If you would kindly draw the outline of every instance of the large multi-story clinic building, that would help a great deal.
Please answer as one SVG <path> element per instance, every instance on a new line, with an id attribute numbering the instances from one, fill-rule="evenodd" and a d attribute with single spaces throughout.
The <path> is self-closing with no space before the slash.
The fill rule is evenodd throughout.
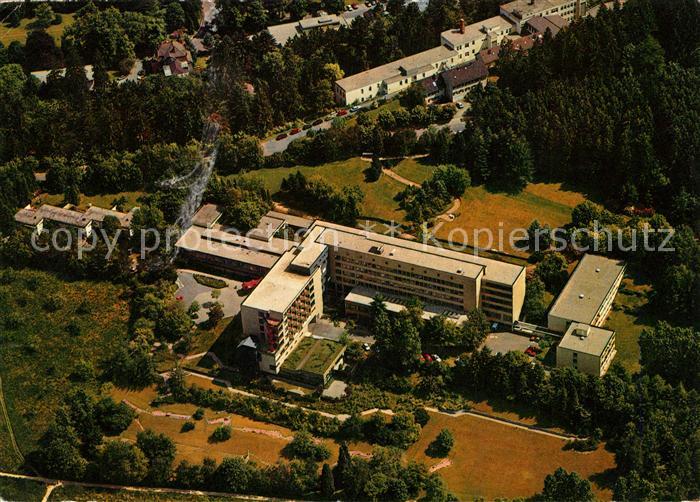
<path id="1" fill-rule="evenodd" d="M 320 221 L 315 221 L 297 246 L 282 255 L 240 307 L 244 333 L 256 340 L 261 357 L 260 367 L 263 371 L 277 373 L 300 339 L 306 334 L 308 325 L 322 314 L 324 294 L 344 299 L 347 315 L 364 317 L 377 294 L 384 297 L 390 310 L 398 311 L 406 300 L 415 297 L 425 305 L 425 316 L 444 314 L 456 321 L 464 320 L 467 311 L 480 307 L 490 319 L 510 323 L 519 318 L 525 295 L 525 267 L 407 240 Z"/>
<path id="2" fill-rule="evenodd" d="M 500 15 L 465 26 L 463 20 L 457 28 L 445 31 L 441 35 L 440 46 L 337 80 L 334 87 L 335 98 L 338 103 L 345 105 L 364 102 L 380 97 L 391 96 L 410 87 L 412 83 L 436 76 L 444 71 L 470 63 L 476 60 L 481 51 L 499 46 L 502 42 L 510 37 L 517 39 L 523 33 L 532 29 L 526 29 L 528 21 L 538 17 L 559 16 L 568 23 L 586 13 L 587 0 L 517 0 L 500 6 Z"/>

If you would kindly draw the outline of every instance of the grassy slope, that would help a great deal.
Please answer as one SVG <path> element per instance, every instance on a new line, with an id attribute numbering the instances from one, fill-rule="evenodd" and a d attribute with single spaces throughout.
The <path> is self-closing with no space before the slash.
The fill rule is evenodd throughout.
<path id="1" fill-rule="evenodd" d="M 637 372 L 640 368 L 640 349 L 638 344 L 639 336 L 643 329 L 650 328 L 656 323 L 656 317 L 648 310 L 648 295 L 652 288 L 637 277 L 626 277 L 623 282 L 615 299 L 612 310 L 604 326 L 616 332 L 616 344 L 617 354 L 615 360 L 631 372 Z"/>
<path id="2" fill-rule="evenodd" d="M 579 453 L 562 449 L 566 441 L 469 416 L 453 417 L 431 414 L 431 419 L 422 432 L 420 439 L 408 449 L 406 457 L 424 462 L 431 467 L 442 460 L 428 457 L 424 451 L 443 427 L 451 430 L 455 439 L 455 445 L 448 457 L 453 464 L 437 471 L 446 482 L 450 490 L 461 500 L 528 497 L 542 490 L 544 477 L 560 466 L 592 481 L 595 494 L 599 499 L 610 499 L 611 491 L 596 483 L 602 478 L 601 474 L 615 466 L 614 456 L 601 447 L 593 453 Z"/>
<path id="3" fill-rule="evenodd" d="M 502 227 L 504 235 L 503 251 L 514 252 L 508 241 L 509 232 L 517 228 L 527 228 L 535 218 L 542 224 L 548 224 L 553 227 L 560 226 L 569 222 L 572 208 L 586 199 L 582 193 L 565 190 L 557 183 L 537 183 L 528 185 L 522 193 L 515 195 L 490 192 L 483 186 L 470 187 L 462 199 L 462 205 L 453 221 L 445 223 L 438 232 L 438 237 L 446 239 L 452 229 L 464 229 L 467 233 L 468 243 L 473 244 L 474 229 L 491 229 L 495 241 L 489 246 L 485 235 L 480 235 L 479 242 L 480 247 L 498 248 L 498 232 Z"/>
<path id="4" fill-rule="evenodd" d="M 18 41 L 23 44 L 26 42 L 28 31 L 27 27 L 31 22 L 35 21 L 35 17 L 30 19 L 22 19 L 19 26 L 15 28 L 11 28 L 4 24 L 0 25 L 0 40 L 6 47 L 14 41 Z M 52 25 L 47 28 L 46 32 L 53 37 L 57 44 L 59 44 L 64 30 L 74 22 L 74 14 L 60 14 L 62 17 L 62 23 L 58 25 Z"/>
<path id="5" fill-rule="evenodd" d="M 396 166 L 392 167 L 392 171 L 405 178 L 418 183 L 422 183 L 430 177 L 435 167 L 422 161 L 424 159 L 413 159 L 407 158 L 398 163 Z"/>
<path id="6" fill-rule="evenodd" d="M 25 454 L 34 448 L 35 442 L 51 420 L 55 409 L 65 395 L 71 383 L 68 377 L 81 359 L 93 362 L 96 367 L 111 351 L 125 334 L 129 307 L 120 297 L 123 292 L 122 288 L 103 282 L 65 282 L 50 274 L 26 270 L 17 272 L 13 282 L 0 285 L 0 311 L 16 313 L 21 325 L 15 330 L 4 329 L 0 337 L 0 368 L 7 407 L 20 448 Z M 43 307 L 48 294 L 61 298 L 62 307 L 56 312 L 47 312 Z M 66 334 L 66 325 L 71 321 L 77 322 L 82 332 L 77 339 Z M 89 313 L 80 314 L 75 311 L 84 299 L 89 307 Z M 0 444 L 0 459 L 6 458 L 5 450 L 11 446 L 3 440 Z M 90 390 L 97 391 L 97 382 L 83 384 Z"/>
<path id="7" fill-rule="evenodd" d="M 400 183 L 383 175 L 378 181 L 369 183 L 365 181 L 364 171 L 369 167 L 369 163 L 357 157 L 346 160 L 316 166 L 297 166 L 289 168 L 262 169 L 245 174 L 245 176 L 260 177 L 264 182 L 266 186 L 273 194 L 278 192 L 283 178 L 298 170 L 308 177 L 318 176 L 339 190 L 346 186 L 358 185 L 366 195 L 361 205 L 362 216 L 372 216 L 388 220 L 403 221 L 404 214 L 393 197 L 405 187 Z"/>

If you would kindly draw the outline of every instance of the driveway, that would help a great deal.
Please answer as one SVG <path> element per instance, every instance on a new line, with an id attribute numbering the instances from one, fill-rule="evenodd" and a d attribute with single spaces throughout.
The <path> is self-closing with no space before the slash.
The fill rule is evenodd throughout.
<path id="1" fill-rule="evenodd" d="M 537 346 L 537 342 L 531 342 L 528 337 L 508 332 L 499 332 L 489 334 L 483 345 L 489 348 L 495 353 L 499 353 L 504 354 L 511 351 L 523 352 L 530 346 Z"/>
<path id="2" fill-rule="evenodd" d="M 201 307 L 195 320 L 196 324 L 207 320 L 207 307 L 212 303 L 216 301 L 223 305 L 224 317 L 235 317 L 240 311 L 240 307 L 245 297 L 239 294 L 241 289 L 241 282 L 231 279 L 185 269 L 178 269 L 177 272 L 178 277 L 177 282 L 178 289 L 175 294 L 176 298 L 180 298 L 185 309 L 189 308 L 193 301 L 197 301 Z M 223 280 L 227 283 L 227 287 L 219 289 L 210 288 L 199 283 L 193 278 L 195 273 L 201 275 L 207 276 Z M 212 291 L 220 291 L 220 296 L 216 299 L 212 297 Z"/>
<path id="3" fill-rule="evenodd" d="M 314 130 L 316 131 L 324 129 L 330 129 L 332 121 L 335 117 L 331 119 L 327 120 L 316 126 L 314 126 L 307 130 L 302 130 L 298 133 L 294 135 L 290 135 L 283 139 L 277 140 L 273 138 L 266 141 L 261 142 L 264 156 L 268 156 L 285 151 L 292 141 L 305 137 L 310 130 Z"/>

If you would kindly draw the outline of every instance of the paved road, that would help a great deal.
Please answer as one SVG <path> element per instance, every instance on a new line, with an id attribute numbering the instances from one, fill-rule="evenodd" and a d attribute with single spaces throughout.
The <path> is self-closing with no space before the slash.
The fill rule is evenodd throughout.
<path id="1" fill-rule="evenodd" d="M 303 130 L 298 133 L 287 137 L 278 141 L 274 138 L 267 140 L 261 142 L 264 156 L 268 156 L 285 151 L 291 142 L 297 139 L 307 136 L 308 130 Z M 462 119 L 465 111 L 470 107 L 468 103 L 466 107 L 460 110 L 458 109 L 455 115 L 448 123 L 441 127 L 449 127 L 453 133 L 459 133 L 465 129 L 465 125 Z M 310 130 L 316 130 L 329 129 L 336 116 L 334 115 L 320 124 L 309 129 Z M 417 129 L 416 131 L 418 138 L 427 130 L 425 129 Z M 371 101 L 360 106 L 365 107 L 371 106 Z M 350 112 L 346 117 L 352 115 Z"/>
<path id="2" fill-rule="evenodd" d="M 335 117 L 331 118 L 333 119 L 326 120 L 320 124 L 311 128 L 308 130 L 303 130 L 296 134 L 280 140 L 272 139 L 261 142 L 264 156 L 269 156 L 286 150 L 290 143 L 295 140 L 305 137 L 309 130 L 315 130 L 330 129 L 332 121 Z"/>

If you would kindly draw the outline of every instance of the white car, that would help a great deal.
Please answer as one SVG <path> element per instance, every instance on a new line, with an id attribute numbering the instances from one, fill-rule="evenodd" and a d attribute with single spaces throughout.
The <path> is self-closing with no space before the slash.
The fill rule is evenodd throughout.
<path id="1" fill-rule="evenodd" d="M 433 354 L 432 357 L 433 358 L 435 362 L 440 363 L 442 362 L 441 358 L 436 354 Z"/>
<path id="2" fill-rule="evenodd" d="M 352 106 L 349 111 L 353 113 L 354 113 L 360 110 L 360 107 L 358 106 Z"/>
<path id="3" fill-rule="evenodd" d="M 363 350 L 365 351 L 369 351 L 370 349 L 370 345 L 366 343 L 365 342 L 362 346 Z"/>

